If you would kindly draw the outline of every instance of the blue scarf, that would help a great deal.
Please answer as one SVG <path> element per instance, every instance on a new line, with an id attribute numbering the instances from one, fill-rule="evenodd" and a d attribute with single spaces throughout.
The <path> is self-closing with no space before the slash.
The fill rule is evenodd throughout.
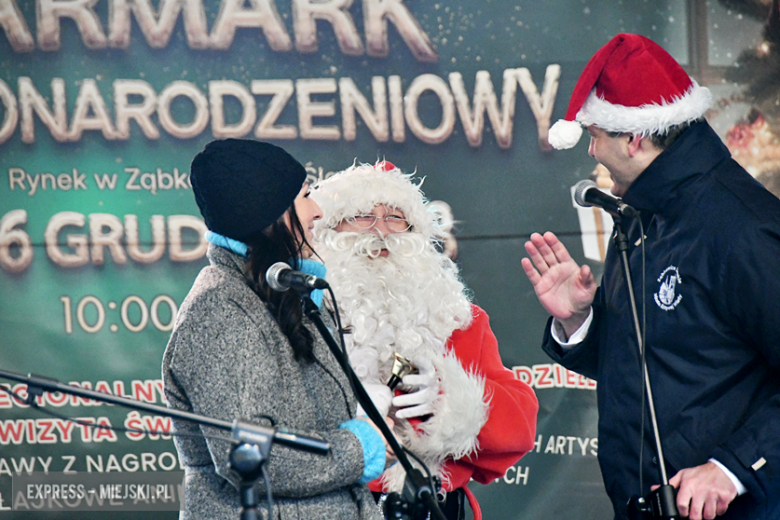
<path id="1" fill-rule="evenodd" d="M 297 258 L 291 261 L 290 264 L 295 266 L 295 269 L 306 274 L 312 275 L 324 280 L 327 272 L 326 266 L 319 262 L 313 260 Z M 315 304 L 319 307 L 321 307 L 324 295 L 324 289 L 316 289 L 311 292 L 310 297 Z"/>
<path id="2" fill-rule="evenodd" d="M 221 247 L 246 258 L 248 257 L 248 246 L 244 243 L 224 236 L 208 230 L 205 236 L 207 241 L 217 246 Z"/>
<path id="3" fill-rule="evenodd" d="M 244 243 L 224 236 L 208 230 L 205 236 L 207 241 L 217 246 L 222 247 L 245 258 L 248 258 L 248 246 Z M 288 264 L 292 266 L 296 270 L 325 280 L 327 270 L 323 263 L 308 259 L 295 258 L 288 261 Z M 324 295 L 324 290 L 320 289 L 316 289 L 311 292 L 310 297 L 318 307 L 321 307 Z"/>

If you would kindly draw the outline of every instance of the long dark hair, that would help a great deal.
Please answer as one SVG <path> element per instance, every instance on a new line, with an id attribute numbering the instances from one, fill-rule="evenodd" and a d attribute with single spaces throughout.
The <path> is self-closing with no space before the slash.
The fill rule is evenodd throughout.
<path id="1" fill-rule="evenodd" d="M 290 229 L 285 223 L 284 215 L 268 228 L 249 237 L 246 241 L 250 251 L 248 266 L 249 273 L 253 282 L 253 289 L 268 306 L 283 332 L 289 339 L 296 361 L 314 362 L 313 347 L 313 335 L 302 323 L 303 312 L 300 297 L 293 291 L 278 292 L 271 289 L 266 282 L 265 273 L 272 264 L 279 262 L 289 262 L 300 257 L 306 248 L 313 250 L 306 240 L 304 230 L 293 205 L 287 211 L 290 223 Z M 291 228 L 296 232 L 291 232 Z"/>

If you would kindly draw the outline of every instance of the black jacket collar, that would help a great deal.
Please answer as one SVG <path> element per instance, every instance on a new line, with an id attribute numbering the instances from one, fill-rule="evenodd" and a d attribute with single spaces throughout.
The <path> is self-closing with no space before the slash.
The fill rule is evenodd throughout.
<path id="1" fill-rule="evenodd" d="M 640 175 L 628 189 L 623 200 L 629 205 L 644 212 L 664 214 L 674 210 L 681 186 L 712 170 L 718 163 L 730 157 L 730 152 L 707 122 L 695 122 L 668 148 L 657 157 Z"/>

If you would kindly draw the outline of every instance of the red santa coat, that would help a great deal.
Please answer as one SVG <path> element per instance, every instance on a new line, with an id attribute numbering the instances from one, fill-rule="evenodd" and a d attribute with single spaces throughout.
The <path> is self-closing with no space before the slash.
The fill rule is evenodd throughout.
<path id="1" fill-rule="evenodd" d="M 472 478 L 480 483 L 487 484 L 500 477 L 524 455 L 534 448 L 538 402 L 532 387 L 514 377 L 513 372 L 504 367 L 499 354 L 497 341 L 489 325 L 489 316 L 477 305 L 472 305 L 473 320 L 470 326 L 464 330 L 455 330 L 448 341 L 447 346 L 465 370 L 475 373 L 484 379 L 485 400 L 489 402 L 489 412 L 485 423 L 476 437 L 477 447 L 472 453 L 456 460 L 448 459 L 439 473 L 445 476 L 442 488 L 448 492 L 462 487 L 470 495 L 466 486 Z M 369 485 L 373 491 L 384 491 L 379 479 Z M 468 496 L 476 515 L 479 509 L 472 496 Z"/>
<path id="2" fill-rule="evenodd" d="M 448 344 L 464 367 L 473 367 L 485 377 L 485 393 L 490 396 L 490 410 L 488 419 L 477 437 L 479 447 L 477 452 L 456 461 L 446 461 L 445 468 L 449 475 L 449 490 L 465 486 L 471 478 L 483 484 L 487 484 L 500 477 L 524 455 L 534 448 L 538 402 L 532 387 L 514 377 L 513 372 L 504 367 L 499 354 L 497 341 L 489 325 L 489 319 L 485 311 L 472 304 L 474 318 L 470 327 L 465 330 L 455 330 Z"/>

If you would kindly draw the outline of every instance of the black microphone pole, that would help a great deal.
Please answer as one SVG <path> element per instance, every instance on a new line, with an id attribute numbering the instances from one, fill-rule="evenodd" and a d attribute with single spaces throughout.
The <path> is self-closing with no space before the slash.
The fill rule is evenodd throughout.
<path id="1" fill-rule="evenodd" d="M 282 429 L 277 430 L 236 420 L 229 422 L 189 412 L 169 408 L 109 394 L 64 384 L 54 379 L 43 376 L 31 374 L 25 376 L 0 369 L 0 378 L 27 384 L 27 404 L 33 404 L 36 397 L 46 392 L 59 392 L 74 396 L 91 399 L 136 410 L 149 412 L 231 432 L 231 440 L 233 444 L 230 455 L 230 467 L 240 479 L 239 493 L 242 507 L 241 520 L 255 520 L 261 518 L 257 510 L 259 503 L 258 496 L 253 484 L 263 475 L 263 464 L 269 455 L 272 443 L 278 443 L 299 450 L 326 455 L 330 448 L 329 443 L 318 439 L 295 434 Z"/>
<path id="2" fill-rule="evenodd" d="M 352 383 L 357 399 L 369 417 L 385 438 L 406 473 L 403 497 L 414 504 L 422 503 L 426 505 L 432 517 L 441 520 L 446 520 L 435 497 L 436 493 L 431 484 L 430 479 L 423 476 L 419 469 L 414 467 L 376 407 L 357 376 L 354 372 L 345 354 L 339 347 L 330 330 L 324 322 L 317 306 L 308 295 L 309 291 L 298 291 L 302 298 L 304 311 L 306 315 L 315 325 L 333 354 Z"/>
<path id="3" fill-rule="evenodd" d="M 652 492 L 646 497 L 632 498 L 629 502 L 629 507 L 634 507 L 639 511 L 650 518 L 661 518 L 667 520 L 675 520 L 680 517 L 676 505 L 676 489 L 669 484 L 667 476 L 660 435 L 657 422 L 653 395 L 644 350 L 643 338 L 632 281 L 628 257 L 628 241 L 621 218 L 613 215 L 614 226 L 615 230 L 614 243 L 619 254 L 624 271 L 636 337 L 639 349 L 647 402 L 653 430 L 662 484 L 659 488 Z M 645 449 L 641 445 L 639 449 Z"/>

